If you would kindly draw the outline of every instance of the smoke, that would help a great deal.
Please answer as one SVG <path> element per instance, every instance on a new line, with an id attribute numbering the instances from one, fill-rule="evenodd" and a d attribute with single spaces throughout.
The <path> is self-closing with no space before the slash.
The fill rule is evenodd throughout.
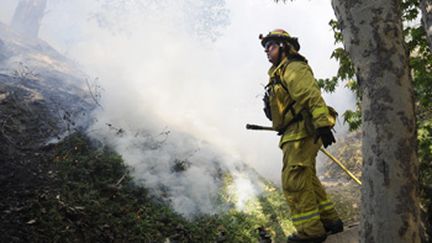
<path id="1" fill-rule="evenodd" d="M 43 21 L 40 34 L 42 38 L 81 64 L 92 80 L 98 76 L 103 90 L 101 103 L 104 108 L 95 112 L 96 123 L 89 129 L 89 134 L 116 149 L 133 169 L 133 175 L 137 180 L 154 189 L 154 193 L 167 197 L 178 212 L 188 215 L 198 212 L 216 212 L 214 201 L 221 183 L 217 176 L 223 171 L 230 171 L 234 177 L 234 188 L 228 188 L 239 196 L 238 206 L 242 207 L 249 197 L 260 192 L 258 180 L 240 164 L 247 163 L 262 175 L 279 183 L 281 163 L 281 153 L 278 147 L 278 137 L 271 133 L 245 131 L 245 123 L 269 124 L 262 114 L 262 100 L 263 86 L 267 81 L 266 73 L 269 66 L 258 40 L 258 34 L 282 27 L 299 39 L 302 46 L 301 52 L 307 57 L 317 77 L 329 77 L 335 73 L 335 64 L 329 60 L 333 45 L 332 33 L 327 23 L 333 16 L 330 4 L 322 2 L 298 1 L 284 5 L 265 0 L 240 1 L 230 0 L 182 0 L 136 0 L 132 1 L 112 0 L 98 1 L 78 0 L 74 1 L 49 1 L 48 12 Z M 345 91 L 325 98 L 341 112 L 351 103 Z M 185 170 L 175 171 L 177 165 L 186 166 Z"/>
<path id="2" fill-rule="evenodd" d="M 88 133 L 113 148 L 122 155 L 127 164 L 133 168 L 132 174 L 136 180 L 151 189 L 153 193 L 167 199 L 176 210 L 184 215 L 189 216 L 199 213 L 215 213 L 222 208 L 217 204 L 225 173 L 229 172 L 233 177 L 233 186 L 228 189 L 230 194 L 239 194 L 237 206 L 242 207 L 246 201 L 257 194 L 260 190 L 258 184 L 251 182 L 249 173 L 240 165 L 244 162 L 232 142 L 232 138 L 222 125 L 228 119 L 237 119 L 233 107 L 238 108 L 236 97 L 240 89 L 229 89 L 239 78 L 234 75 L 239 65 L 226 66 L 225 45 L 218 46 L 217 42 L 221 37 L 221 29 L 228 25 L 228 11 L 220 4 L 224 1 L 167 1 L 160 3 L 147 1 L 145 5 L 124 6 L 118 9 L 115 5 L 103 5 L 88 12 L 91 20 L 79 29 L 83 34 L 83 38 L 77 43 L 68 46 L 68 53 L 75 53 L 88 73 L 98 77 L 104 90 L 101 102 L 103 108 L 94 114 L 97 120 Z"/>
<path id="3" fill-rule="evenodd" d="M 174 133 L 167 131 L 153 135 L 151 131 L 143 130 L 121 129 L 103 124 L 103 117 L 99 120 L 92 128 L 91 135 L 113 148 L 121 154 L 123 158 L 132 169 L 131 175 L 139 182 L 144 184 L 152 193 L 169 201 L 178 212 L 189 216 L 201 213 L 216 213 L 217 208 L 216 199 L 223 182 L 223 171 L 228 171 L 226 165 L 221 163 L 227 158 L 221 158 L 212 146 L 185 134 Z"/>

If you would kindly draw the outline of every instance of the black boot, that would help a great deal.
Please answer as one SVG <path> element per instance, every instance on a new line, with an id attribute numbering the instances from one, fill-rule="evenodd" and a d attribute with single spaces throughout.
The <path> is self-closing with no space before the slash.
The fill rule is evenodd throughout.
<path id="1" fill-rule="evenodd" d="M 343 232 L 344 229 L 343 222 L 339 219 L 335 221 L 328 221 L 323 223 L 325 229 L 328 234 L 335 234 L 341 232 Z"/>
<path id="2" fill-rule="evenodd" d="M 325 235 L 319 237 L 309 238 L 301 238 L 295 234 L 288 236 L 288 238 L 287 243 L 321 243 L 325 241 L 327 236 Z"/>

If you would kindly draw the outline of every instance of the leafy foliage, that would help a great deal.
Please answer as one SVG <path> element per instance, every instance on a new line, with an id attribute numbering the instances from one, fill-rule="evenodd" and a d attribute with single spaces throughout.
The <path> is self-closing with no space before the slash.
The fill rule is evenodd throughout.
<path id="1" fill-rule="evenodd" d="M 348 123 L 351 131 L 354 130 L 358 129 L 361 125 L 361 111 L 358 109 L 361 107 L 357 106 L 357 110 L 353 111 L 352 110 L 348 110 L 343 113 L 344 121 Z"/>
<path id="2" fill-rule="evenodd" d="M 424 186 L 432 186 L 432 119 L 430 119 L 420 122 L 418 130 L 418 143 L 419 149 L 420 171 L 420 180 Z M 430 199 L 432 199 L 432 195 L 429 195 Z"/>

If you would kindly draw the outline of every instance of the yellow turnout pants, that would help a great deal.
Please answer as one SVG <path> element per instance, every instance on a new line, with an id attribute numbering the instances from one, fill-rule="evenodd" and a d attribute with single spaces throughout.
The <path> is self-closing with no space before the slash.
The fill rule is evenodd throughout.
<path id="1" fill-rule="evenodd" d="M 322 236 L 326 233 L 323 224 L 328 221 L 334 221 L 340 218 L 334 208 L 334 204 L 328 199 L 325 191 L 316 174 L 316 156 L 322 144 L 320 139 L 315 145 L 313 137 L 310 136 L 299 140 L 286 142 L 282 144 L 283 156 L 282 183 L 283 191 L 291 211 L 291 217 L 299 237 L 306 238 Z"/>

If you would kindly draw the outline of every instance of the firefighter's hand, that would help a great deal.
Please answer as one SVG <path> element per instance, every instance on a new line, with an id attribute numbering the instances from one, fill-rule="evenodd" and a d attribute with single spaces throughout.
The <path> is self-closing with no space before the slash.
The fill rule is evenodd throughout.
<path id="1" fill-rule="evenodd" d="M 323 144 L 325 148 L 336 142 L 335 138 L 332 132 L 330 127 L 321 127 L 316 130 L 315 143 L 317 142 L 320 137 L 321 139 Z"/>

